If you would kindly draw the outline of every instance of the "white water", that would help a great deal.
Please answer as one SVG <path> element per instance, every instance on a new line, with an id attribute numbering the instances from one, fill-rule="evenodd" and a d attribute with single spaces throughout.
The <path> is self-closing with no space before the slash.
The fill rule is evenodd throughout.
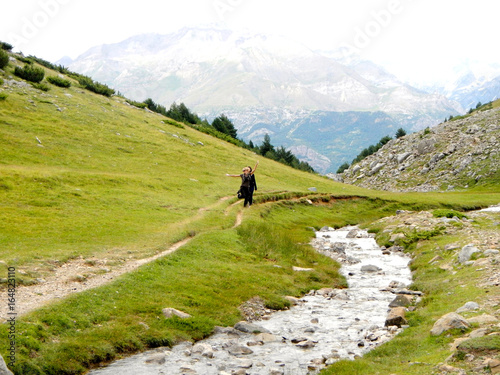
<path id="1" fill-rule="evenodd" d="M 160 348 L 117 361 L 105 368 L 92 371 L 91 375 L 139 375 L 154 374 L 175 375 L 180 374 L 219 375 L 238 373 L 256 375 L 282 374 L 291 375 L 314 373 L 323 367 L 326 360 L 330 363 L 341 358 L 353 359 L 357 355 L 361 355 L 392 338 L 397 331 L 388 331 L 384 326 L 389 304 L 396 295 L 380 290 L 388 287 L 391 282 L 396 281 L 406 286 L 411 283 L 411 274 L 408 266 L 409 258 L 400 253 L 384 255 L 373 238 L 345 238 L 351 227 L 337 230 L 316 232 L 317 238 L 323 238 L 332 243 L 346 243 L 345 254 L 361 261 L 355 264 L 342 264 L 341 272 L 348 281 L 349 288 L 333 290 L 329 297 L 318 295 L 308 295 L 302 298 L 302 302 L 288 310 L 275 312 L 269 320 L 254 322 L 275 335 L 276 341 L 255 345 L 259 339 L 255 334 L 243 333 L 230 328 L 223 330 L 200 342 L 212 350 L 213 357 L 192 352 L 192 343 L 184 343 L 171 348 Z M 290 341 L 295 338 L 308 338 L 315 346 L 303 349 Z M 361 271 L 363 265 L 377 265 L 382 271 L 375 273 L 366 273 Z M 228 353 L 236 345 L 250 349 L 252 353 L 244 354 Z M 315 246 L 327 248 L 317 240 Z"/>

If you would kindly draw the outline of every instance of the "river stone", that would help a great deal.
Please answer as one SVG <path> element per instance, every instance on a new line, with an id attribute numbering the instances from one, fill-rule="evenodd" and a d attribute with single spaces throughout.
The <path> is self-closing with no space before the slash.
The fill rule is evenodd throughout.
<path id="1" fill-rule="evenodd" d="M 372 273 L 381 271 L 382 269 L 374 265 L 366 265 L 361 267 L 361 272 L 363 272 Z"/>
<path id="2" fill-rule="evenodd" d="M 296 346 L 301 348 L 306 349 L 311 348 L 315 346 L 315 344 L 314 342 L 310 340 L 305 340 L 307 341 L 302 341 L 296 344 Z"/>
<path id="3" fill-rule="evenodd" d="M 244 321 L 239 321 L 241 322 L 236 323 L 234 327 L 237 330 L 247 333 L 270 333 L 270 331 L 258 325 Z"/>
<path id="4" fill-rule="evenodd" d="M 245 355 L 252 354 L 253 352 L 251 349 L 245 346 L 239 345 L 232 345 L 227 349 L 229 353 L 230 354 L 236 356 L 241 355 Z"/>
<path id="5" fill-rule="evenodd" d="M 411 298 L 405 295 L 397 295 L 393 301 L 389 304 L 389 307 L 406 307 L 410 305 L 411 303 Z"/>
<path id="6" fill-rule="evenodd" d="M 152 364 L 164 364 L 166 361 L 166 355 L 163 353 L 158 353 L 148 357 L 145 361 L 145 363 Z M 1 371 L 0 374 L 2 374 Z"/>
<path id="7" fill-rule="evenodd" d="M 173 316 L 177 316 L 180 318 L 185 319 L 190 317 L 192 316 L 188 314 L 179 310 L 177 310 L 173 308 L 164 308 L 162 311 L 163 314 L 167 319 L 173 317 Z"/>
<path id="8" fill-rule="evenodd" d="M 275 335 L 274 335 L 270 333 L 260 333 L 255 337 L 256 341 L 263 342 L 263 343 L 272 342 L 278 341 L 278 340 Z"/>
<path id="9" fill-rule="evenodd" d="M 432 336 L 438 336 L 447 331 L 453 329 L 466 329 L 470 327 L 470 323 L 464 318 L 460 315 L 456 313 L 452 312 L 445 315 L 436 321 L 433 327 L 430 332 Z"/>
<path id="10" fill-rule="evenodd" d="M 191 351 L 192 354 L 199 354 L 201 355 L 209 358 L 213 358 L 214 355 L 212 346 L 208 344 L 202 343 L 198 343 L 193 346 L 193 347 Z"/>
<path id="11" fill-rule="evenodd" d="M 390 310 L 385 322 L 385 326 L 396 326 L 400 327 L 407 324 L 407 322 L 405 318 L 405 313 L 406 311 L 404 307 L 395 307 Z"/>

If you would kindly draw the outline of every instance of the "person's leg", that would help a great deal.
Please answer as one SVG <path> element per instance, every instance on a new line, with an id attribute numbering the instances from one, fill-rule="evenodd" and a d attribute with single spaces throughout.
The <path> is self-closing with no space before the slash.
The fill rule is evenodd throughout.
<path id="1" fill-rule="evenodd" d="M 248 203 L 249 206 L 250 204 L 249 205 L 250 200 L 250 196 L 251 198 L 250 192 L 248 187 L 242 187 L 242 189 L 244 196 L 244 207 L 246 207 Z"/>
<path id="2" fill-rule="evenodd" d="M 253 203 L 253 194 L 254 190 L 252 186 L 249 190 L 249 205 L 252 205 Z"/>

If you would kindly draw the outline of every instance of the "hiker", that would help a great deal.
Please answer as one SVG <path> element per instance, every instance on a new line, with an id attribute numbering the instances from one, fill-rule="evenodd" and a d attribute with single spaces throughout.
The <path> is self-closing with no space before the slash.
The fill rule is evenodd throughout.
<path id="1" fill-rule="evenodd" d="M 252 177 L 256 170 L 259 163 L 258 160 L 253 170 L 249 167 L 244 167 L 242 171 L 243 173 L 239 175 L 231 174 L 226 174 L 226 176 L 231 177 L 240 177 L 242 181 L 240 187 L 240 191 L 244 200 L 244 207 L 250 207 L 252 198 L 250 191 Z"/>
<path id="2" fill-rule="evenodd" d="M 251 206 L 253 203 L 253 194 L 255 190 L 257 190 L 256 180 L 255 179 L 255 175 L 251 172 L 253 172 L 252 168 L 250 166 L 246 167 L 250 169 L 251 177 L 249 192 L 250 192 L 249 205 Z"/>

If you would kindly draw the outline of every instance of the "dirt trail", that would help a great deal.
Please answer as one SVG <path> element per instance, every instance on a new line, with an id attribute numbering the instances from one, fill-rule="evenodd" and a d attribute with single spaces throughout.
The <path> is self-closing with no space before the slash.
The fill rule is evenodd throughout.
<path id="1" fill-rule="evenodd" d="M 110 267 L 105 259 L 85 259 L 81 257 L 69 261 L 56 268 L 50 276 L 33 285 L 18 285 L 16 289 L 16 311 L 18 316 L 25 314 L 49 303 L 72 294 L 101 286 L 124 274 L 135 270 L 139 267 L 174 252 L 189 242 L 194 237 L 188 237 L 174 244 L 164 251 L 147 258 L 137 259 L 128 259 L 122 264 Z M 186 220 L 195 221 L 206 211 L 213 208 L 231 197 L 223 197 L 216 203 L 200 209 L 195 217 Z M 0 323 L 8 318 L 8 304 L 0 304 Z M 243 212 L 238 211 L 233 229 L 242 223 Z"/>

